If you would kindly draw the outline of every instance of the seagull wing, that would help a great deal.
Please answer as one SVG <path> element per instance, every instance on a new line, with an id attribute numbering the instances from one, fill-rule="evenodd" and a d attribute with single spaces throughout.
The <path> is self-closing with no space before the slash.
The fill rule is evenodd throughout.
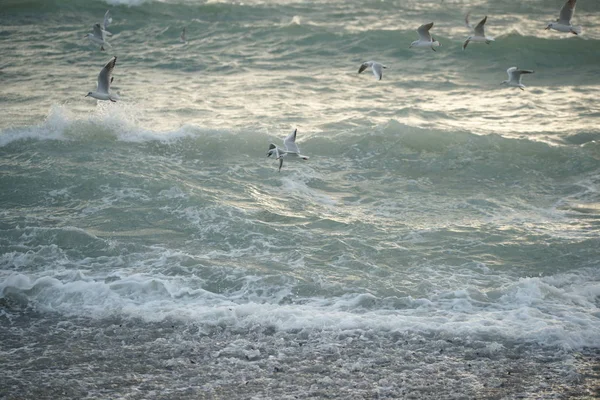
<path id="1" fill-rule="evenodd" d="M 560 16 L 559 17 L 558 22 L 565 25 L 570 25 L 570 21 L 574 13 L 576 4 L 576 0 L 568 0 L 562 8 L 560 12 Z"/>
<path id="2" fill-rule="evenodd" d="M 186 40 L 186 28 L 184 27 L 180 36 L 180 40 L 183 42 L 187 41 Z"/>
<path id="3" fill-rule="evenodd" d="M 104 67 L 101 71 L 98 76 L 97 92 L 104 93 L 108 94 L 112 80 L 111 78 L 112 72 L 115 66 L 117 57 L 115 55 Z"/>
<path id="4" fill-rule="evenodd" d="M 363 63 L 360 67 L 358 71 L 359 74 L 363 72 L 369 65 L 366 61 L 365 63 Z"/>
<path id="5" fill-rule="evenodd" d="M 383 69 L 381 64 L 377 63 L 373 63 L 372 68 L 373 74 L 379 79 L 377 80 L 381 80 L 383 75 Z"/>
<path id="6" fill-rule="evenodd" d="M 521 82 L 521 78 L 523 74 L 530 74 L 535 72 L 532 70 L 517 70 L 514 72 L 517 78 L 519 83 Z"/>
<path id="7" fill-rule="evenodd" d="M 287 152 L 294 153 L 299 153 L 299 150 L 295 142 L 296 138 L 297 129 L 296 128 L 293 132 L 284 139 L 284 145 L 286 149 Z"/>
<path id="8" fill-rule="evenodd" d="M 417 30 L 418 33 L 421 41 L 427 41 L 431 42 L 432 40 L 431 33 L 430 35 L 429 31 L 433 25 L 433 22 L 430 23 L 421 25 Z"/>
<path id="9" fill-rule="evenodd" d="M 112 18 L 109 10 L 107 10 L 104 16 L 103 27 L 104 30 L 106 30 L 108 26 L 112 23 Z"/>
<path id="10" fill-rule="evenodd" d="M 477 25 L 474 29 L 475 34 L 478 36 L 485 37 L 484 26 L 487 20 L 487 16 L 485 16 Z"/>
<path id="11" fill-rule="evenodd" d="M 105 33 L 100 24 L 99 25 L 98 23 L 93 26 L 93 33 L 95 37 L 103 41 L 105 40 Z"/>
<path id="12" fill-rule="evenodd" d="M 465 19 L 465 24 L 467 28 L 472 29 L 473 29 L 473 28 L 469 21 L 470 13 L 470 12 L 466 14 Z"/>

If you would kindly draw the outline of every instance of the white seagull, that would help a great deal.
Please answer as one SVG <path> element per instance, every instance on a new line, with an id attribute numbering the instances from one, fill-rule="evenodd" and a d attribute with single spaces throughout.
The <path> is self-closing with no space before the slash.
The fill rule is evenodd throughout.
<path id="1" fill-rule="evenodd" d="M 507 72 L 509 79 L 502 82 L 502 83 L 512 87 L 519 87 L 523 91 L 526 86 L 521 83 L 521 79 L 523 74 L 530 74 L 535 72 L 532 70 L 521 70 L 516 67 L 512 67 L 508 69 L 507 68 Z"/>
<path id="2" fill-rule="evenodd" d="M 574 13 L 576 4 L 576 0 L 567 0 L 566 4 L 561 9 L 559 18 L 555 21 L 549 23 L 545 29 L 553 29 L 562 32 L 569 32 L 577 35 L 581 33 L 581 26 L 571 26 L 571 19 Z"/>
<path id="3" fill-rule="evenodd" d="M 485 42 L 486 44 L 490 44 L 490 42 L 494 41 L 494 37 L 489 37 L 485 35 L 484 26 L 487 20 L 487 15 L 473 28 L 471 24 L 469 23 L 469 19 L 470 13 L 468 13 L 465 18 L 466 26 L 474 31 L 474 35 L 469 36 L 463 44 L 463 50 L 465 50 L 470 41 L 477 42 Z"/>
<path id="4" fill-rule="evenodd" d="M 438 47 L 442 45 L 432 37 L 429 31 L 432 27 L 434 23 L 433 22 L 421 25 L 417 30 L 419 36 L 419 40 L 412 42 L 409 48 L 416 47 L 430 47 L 434 51 L 436 51 L 434 47 Z"/>
<path id="5" fill-rule="evenodd" d="M 105 65 L 101 71 L 98 76 L 97 89 L 95 92 L 89 92 L 85 97 L 91 96 L 92 97 L 99 100 L 109 100 L 115 102 L 119 99 L 118 95 L 114 94 L 110 94 L 110 86 L 113 81 L 112 72 L 115 66 L 117 57 L 113 56 L 109 62 Z"/>
<path id="6" fill-rule="evenodd" d="M 184 27 L 180 36 L 180 42 L 184 44 L 186 43 L 186 28 Z"/>
<path id="7" fill-rule="evenodd" d="M 388 68 L 380 63 L 379 63 L 375 61 L 369 61 L 362 63 L 358 71 L 359 74 L 363 72 L 366 69 L 370 67 L 371 68 L 373 73 L 378 79 L 379 80 L 381 80 L 383 75 L 383 69 Z"/>
<path id="8" fill-rule="evenodd" d="M 101 45 L 100 51 L 105 51 L 104 46 L 112 47 L 106 40 L 106 31 L 102 29 L 101 25 L 97 23 L 93 27 L 93 33 L 88 33 L 86 37 L 90 39 L 90 41 L 91 41 L 97 44 Z"/>
<path id="9" fill-rule="evenodd" d="M 107 31 L 107 27 L 112 23 L 112 18 L 110 14 L 110 10 L 107 10 L 104 16 L 103 26 L 102 27 L 106 35 L 111 35 L 113 34 Z"/>
<path id="10" fill-rule="evenodd" d="M 297 130 L 296 128 L 293 132 L 284 139 L 284 144 L 285 150 L 278 147 L 272 143 L 270 145 L 267 153 L 267 157 L 270 157 L 271 155 L 275 155 L 277 160 L 279 160 L 279 167 L 278 171 L 280 172 L 283 164 L 283 157 L 291 157 L 300 158 L 308 161 L 309 157 L 302 155 L 299 150 L 295 142 L 296 138 Z"/>

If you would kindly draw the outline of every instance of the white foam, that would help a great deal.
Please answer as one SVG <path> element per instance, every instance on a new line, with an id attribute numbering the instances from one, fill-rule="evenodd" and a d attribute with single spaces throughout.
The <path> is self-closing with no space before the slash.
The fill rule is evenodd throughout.
<path id="1" fill-rule="evenodd" d="M 354 330 L 432 334 L 450 337 L 480 337 L 490 341 L 490 352 L 499 351 L 505 341 L 531 342 L 567 348 L 600 347 L 600 321 L 588 311 L 595 308 L 595 300 L 600 292 L 600 284 L 596 282 L 576 280 L 571 276 L 555 276 L 551 278 L 526 278 L 504 289 L 498 301 L 485 304 L 472 300 L 468 292 L 455 291 L 448 295 L 416 299 L 405 302 L 406 308 L 398 309 L 380 308 L 385 299 L 369 293 L 359 293 L 330 298 L 299 298 L 292 296 L 292 303 L 280 304 L 280 300 L 293 294 L 293 281 L 277 289 L 257 276 L 247 276 L 249 284 L 235 290 L 219 294 L 204 289 L 205 281 L 197 277 L 188 278 L 123 272 L 110 278 L 95 276 L 88 274 L 71 274 L 60 279 L 50 276 L 30 276 L 19 273 L 13 273 L 0 282 L 0 293 L 3 297 L 18 293 L 25 296 L 41 310 L 47 309 L 69 315 L 103 317 L 116 314 L 127 317 L 158 321 L 170 318 L 211 326 L 224 324 L 244 328 L 259 325 L 269 325 L 282 330 L 311 329 L 333 331 Z M 168 260 L 156 259 L 155 266 L 168 264 Z M 133 269 L 150 270 L 145 262 Z"/>
<path id="2" fill-rule="evenodd" d="M 75 114 L 65 106 L 52 106 L 46 119 L 41 124 L 30 127 L 8 129 L 0 132 L 0 148 L 16 141 L 32 139 L 39 140 L 92 140 L 102 138 L 136 143 L 150 141 L 170 142 L 203 133 L 203 131 L 190 126 L 183 126 L 174 130 L 158 131 L 142 127 L 139 121 L 139 115 L 144 112 L 135 105 L 122 104 L 118 105 L 110 104 L 101 104 L 91 113 L 84 116 Z"/>

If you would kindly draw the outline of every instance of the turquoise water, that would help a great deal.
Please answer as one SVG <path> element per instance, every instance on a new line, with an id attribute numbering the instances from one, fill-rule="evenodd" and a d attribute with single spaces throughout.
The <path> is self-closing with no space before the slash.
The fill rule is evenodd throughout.
<path id="1" fill-rule="evenodd" d="M 345 398 L 565 398 L 597 395 L 600 340 L 600 102 L 600 3 L 580 0 L 573 21 L 584 28 L 579 37 L 543 29 L 558 14 L 562 1 L 524 1 L 512 4 L 490 1 L 250 1 L 246 2 L 138 1 L 47 1 L 4 2 L 0 22 L 0 188 L 0 382 L 0 398 Z M 113 89 L 121 98 L 116 104 L 83 97 L 95 87 L 98 71 L 116 54 Z M 269 143 L 279 144 L 296 127 L 300 149 L 310 160 L 286 160 L 279 174 L 277 161 L 265 156 Z M 113 16 L 111 46 L 105 53 L 83 38 L 110 8 Z M 475 22 L 487 14 L 486 32 L 497 40 L 489 45 L 472 42 L 464 53 L 461 44 L 469 34 L 462 21 L 469 10 Z M 418 25 L 432 21 L 441 49 L 408 49 Z M 511 65 L 536 71 L 524 77 L 525 91 L 500 85 Z M 359 65 L 372 59 L 388 65 L 380 82 L 369 72 L 357 74 Z M 182 27 L 186 27 L 188 44 L 178 42 Z"/>

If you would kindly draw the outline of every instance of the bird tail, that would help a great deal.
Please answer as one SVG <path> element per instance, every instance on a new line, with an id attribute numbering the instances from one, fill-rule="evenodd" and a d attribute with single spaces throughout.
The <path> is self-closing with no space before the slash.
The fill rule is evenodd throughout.
<path id="1" fill-rule="evenodd" d="M 571 32 L 577 35 L 581 34 L 582 32 L 582 27 L 580 26 L 574 26 L 571 28 Z"/>

